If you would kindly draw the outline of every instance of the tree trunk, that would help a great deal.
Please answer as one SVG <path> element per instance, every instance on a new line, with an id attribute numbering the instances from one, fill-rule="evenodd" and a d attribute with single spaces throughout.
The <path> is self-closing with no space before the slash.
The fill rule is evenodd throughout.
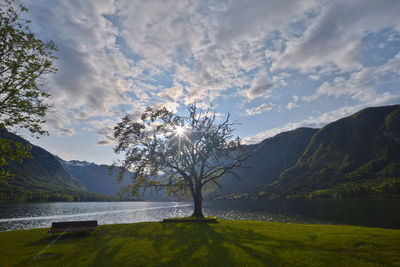
<path id="1" fill-rule="evenodd" d="M 195 194 L 193 195 L 194 205 L 194 211 L 192 215 L 192 216 L 197 217 L 204 217 L 203 213 L 202 212 L 202 198 L 201 185 L 197 184 L 196 183 Z"/>
<path id="2" fill-rule="evenodd" d="M 192 215 L 192 216 L 197 217 L 204 217 L 203 213 L 202 212 L 202 197 L 201 192 L 200 194 L 196 194 L 196 196 L 194 198 L 194 211 Z"/>

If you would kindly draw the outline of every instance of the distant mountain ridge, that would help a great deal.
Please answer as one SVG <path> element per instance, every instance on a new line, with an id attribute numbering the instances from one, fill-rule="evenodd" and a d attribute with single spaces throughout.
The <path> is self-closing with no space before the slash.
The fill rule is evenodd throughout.
<path id="1" fill-rule="evenodd" d="M 87 167 L 91 165 L 95 165 L 97 164 L 85 161 L 81 161 L 77 160 L 66 161 L 58 157 L 58 158 L 64 166 L 65 167 Z"/>
<path id="2" fill-rule="evenodd" d="M 84 161 L 75 160 L 67 161 L 58 158 L 68 172 L 75 177 L 84 184 L 88 191 L 118 197 L 120 192 L 122 188 L 130 184 L 132 175 L 132 173 L 128 171 L 125 171 L 124 176 L 121 182 L 117 182 L 117 176 L 119 171 L 119 167 L 115 167 L 111 174 L 110 171 L 109 166 L 104 164 L 100 165 Z M 171 200 L 176 200 L 176 197 L 169 197 L 165 196 L 163 190 L 157 195 L 151 194 L 150 190 L 146 190 L 143 196 L 144 200 L 160 201 Z"/>
<path id="3" fill-rule="evenodd" d="M 118 168 L 117 166 L 111 175 L 108 165 L 99 165 L 94 163 L 90 163 L 85 161 L 81 161 L 77 160 L 67 161 L 60 159 L 61 162 L 67 171 L 85 185 L 88 190 L 89 191 L 108 195 L 117 196 L 122 186 L 125 186 L 129 184 L 128 177 L 131 173 L 127 172 L 126 173 L 123 180 L 119 184 L 116 179 L 118 172 Z"/>
<path id="4" fill-rule="evenodd" d="M 24 159 L 23 163 L 11 162 L 5 167 L 11 170 L 11 173 L 15 174 L 15 178 L 7 180 L 7 184 L 0 184 L 0 202 L 38 201 L 58 201 L 87 200 L 98 200 L 104 197 L 87 192 L 85 185 L 70 174 L 63 166 L 56 157 L 47 151 L 37 146 L 32 145 L 32 151 L 31 149 L 32 158 Z M 0 129 L 0 137 L 6 139 L 21 143 L 24 145 L 30 144 L 28 141 L 4 129 Z"/>
<path id="5" fill-rule="evenodd" d="M 120 184 L 115 180 L 119 169 L 116 167 L 110 176 L 109 165 L 100 165 L 93 163 L 78 160 L 66 161 L 37 146 L 31 144 L 26 140 L 4 129 L 0 129 L 0 137 L 6 139 L 21 143 L 24 145 L 30 144 L 32 148 L 31 152 L 32 158 L 23 159 L 22 165 L 17 162 L 11 162 L 5 167 L 15 174 L 15 178 L 7 180 L 7 183 L 0 183 L 0 203 L 5 202 L 34 202 L 57 201 L 91 201 L 116 200 L 120 199 L 118 195 L 121 188 L 129 184 L 131 173 L 126 170 L 124 178 Z M 175 198 L 168 198 L 161 194 L 157 196 L 147 191 L 144 195 L 145 200 L 175 200 Z"/>

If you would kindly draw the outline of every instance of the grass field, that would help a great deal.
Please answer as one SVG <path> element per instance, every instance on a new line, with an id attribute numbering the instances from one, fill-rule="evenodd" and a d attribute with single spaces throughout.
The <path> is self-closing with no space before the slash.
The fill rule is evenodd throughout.
<path id="1" fill-rule="evenodd" d="M 86 234 L 66 234 L 57 239 L 53 239 L 46 229 L 0 232 L 0 266 L 168 266 L 353 266 L 400 266 L 400 230 L 346 226 L 289 224 L 249 221 L 235 221 L 219 220 L 218 224 L 192 223 L 142 223 L 99 226 L 96 231 Z"/>

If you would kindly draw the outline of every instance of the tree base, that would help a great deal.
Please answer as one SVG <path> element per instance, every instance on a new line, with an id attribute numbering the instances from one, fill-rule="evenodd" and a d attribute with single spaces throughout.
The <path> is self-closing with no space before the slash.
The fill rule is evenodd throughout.
<path id="1" fill-rule="evenodd" d="M 204 216 L 201 212 L 200 214 L 198 213 L 194 213 L 190 216 L 193 217 L 200 218 L 204 218 Z"/>
<path id="2" fill-rule="evenodd" d="M 165 219 L 161 222 L 166 223 L 218 223 L 217 218 L 206 217 L 200 218 L 188 217 L 186 218 L 175 218 Z"/>

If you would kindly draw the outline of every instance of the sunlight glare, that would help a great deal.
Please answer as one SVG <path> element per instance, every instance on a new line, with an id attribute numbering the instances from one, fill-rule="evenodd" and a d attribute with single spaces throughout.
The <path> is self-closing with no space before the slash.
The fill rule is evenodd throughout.
<path id="1" fill-rule="evenodd" d="M 184 127 L 178 126 L 176 126 L 175 130 L 176 134 L 180 136 L 181 134 L 182 136 L 185 130 Z"/>

